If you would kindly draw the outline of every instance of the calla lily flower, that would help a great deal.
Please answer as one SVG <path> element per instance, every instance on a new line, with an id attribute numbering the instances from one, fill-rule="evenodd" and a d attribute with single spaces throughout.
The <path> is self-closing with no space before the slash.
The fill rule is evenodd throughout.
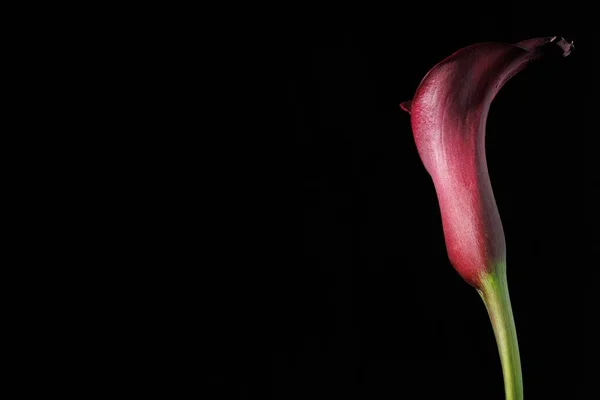
<path id="1" fill-rule="evenodd" d="M 485 149 L 485 127 L 489 109 L 493 99 L 506 82 L 530 63 L 553 50 L 567 57 L 574 45 L 561 37 L 541 37 L 513 44 L 493 43 L 478 43 L 459 50 L 433 67 L 421 81 L 412 100 L 401 104 L 401 108 L 410 113 L 413 134 L 420 157 L 434 184 L 439 203 L 446 246 L 450 262 L 463 279 L 477 289 L 487 307 L 493 326 L 501 357 L 507 399 L 523 399 L 520 361 L 515 328 L 506 281 L 506 253 L 504 233 L 488 174 Z"/>

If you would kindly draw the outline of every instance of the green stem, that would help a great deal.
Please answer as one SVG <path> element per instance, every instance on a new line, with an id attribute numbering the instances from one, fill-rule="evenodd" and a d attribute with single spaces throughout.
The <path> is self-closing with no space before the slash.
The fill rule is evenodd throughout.
<path id="1" fill-rule="evenodd" d="M 493 273 L 482 278 L 482 286 L 478 291 L 484 302 L 488 311 L 493 328 L 501 360 L 504 382 L 506 400 L 523 400 L 523 388 L 521 366 L 516 330 L 510 300 L 506 276 L 506 266 L 503 264 L 499 264 Z"/>

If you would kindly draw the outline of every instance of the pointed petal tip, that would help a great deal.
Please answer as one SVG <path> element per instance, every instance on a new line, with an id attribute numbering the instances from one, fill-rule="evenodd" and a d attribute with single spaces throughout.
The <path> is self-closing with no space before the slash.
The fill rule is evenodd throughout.
<path id="1" fill-rule="evenodd" d="M 550 37 L 548 36 L 546 37 L 542 37 L 529 39 L 518 42 L 516 45 L 528 51 L 532 51 L 543 46 L 553 44 L 549 46 L 554 48 L 558 47 L 558 50 L 562 52 L 562 56 L 565 57 L 569 55 L 574 48 L 574 41 L 568 41 L 560 36 L 554 36 Z M 552 46 L 556 44 L 556 47 Z"/>
<path id="2" fill-rule="evenodd" d="M 411 112 L 412 100 L 410 100 L 405 102 L 404 102 L 400 104 L 400 108 L 405 111 L 409 113 L 410 114 Z"/>
<path id="3" fill-rule="evenodd" d="M 551 38 L 550 42 L 555 43 L 563 52 L 563 57 L 567 57 L 571 53 L 574 48 L 574 42 L 572 41 L 568 41 L 562 37 L 554 36 L 555 37 Z"/>

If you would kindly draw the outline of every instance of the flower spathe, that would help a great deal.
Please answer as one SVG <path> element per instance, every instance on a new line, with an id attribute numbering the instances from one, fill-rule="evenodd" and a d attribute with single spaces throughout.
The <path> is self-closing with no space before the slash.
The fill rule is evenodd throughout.
<path id="1" fill-rule="evenodd" d="M 411 114 L 411 124 L 416 145 L 423 164 L 432 178 L 439 202 L 446 245 L 450 261 L 463 279 L 476 288 L 481 288 L 483 278 L 493 272 L 494 268 L 505 263 L 505 242 L 503 229 L 490 182 L 487 166 L 485 148 L 485 128 L 490 104 L 500 89 L 507 81 L 531 62 L 545 53 L 554 49 L 566 57 L 571 51 L 573 44 L 559 37 L 542 37 L 528 40 L 514 44 L 492 43 L 478 43 L 459 50 L 432 68 L 421 81 L 412 100 L 401 104 L 402 108 Z"/>

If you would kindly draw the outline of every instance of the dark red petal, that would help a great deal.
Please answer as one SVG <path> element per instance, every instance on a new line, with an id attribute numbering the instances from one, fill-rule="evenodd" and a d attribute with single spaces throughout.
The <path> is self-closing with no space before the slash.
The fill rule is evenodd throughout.
<path id="1" fill-rule="evenodd" d="M 453 265 L 465 280 L 475 286 L 479 284 L 482 274 L 488 273 L 493 266 L 504 261 L 505 255 L 504 234 L 488 175 L 485 151 L 485 126 L 490 104 L 502 86 L 529 63 L 542 55 L 547 45 L 559 48 L 567 56 L 573 45 L 561 38 L 547 37 L 527 40 L 514 45 L 498 43 L 480 43 L 461 49 L 435 66 L 422 80 L 411 103 L 403 103 L 402 108 L 411 113 L 411 121 L 416 144 L 423 163 L 433 179 L 440 205 L 445 238 L 449 257 Z"/>

